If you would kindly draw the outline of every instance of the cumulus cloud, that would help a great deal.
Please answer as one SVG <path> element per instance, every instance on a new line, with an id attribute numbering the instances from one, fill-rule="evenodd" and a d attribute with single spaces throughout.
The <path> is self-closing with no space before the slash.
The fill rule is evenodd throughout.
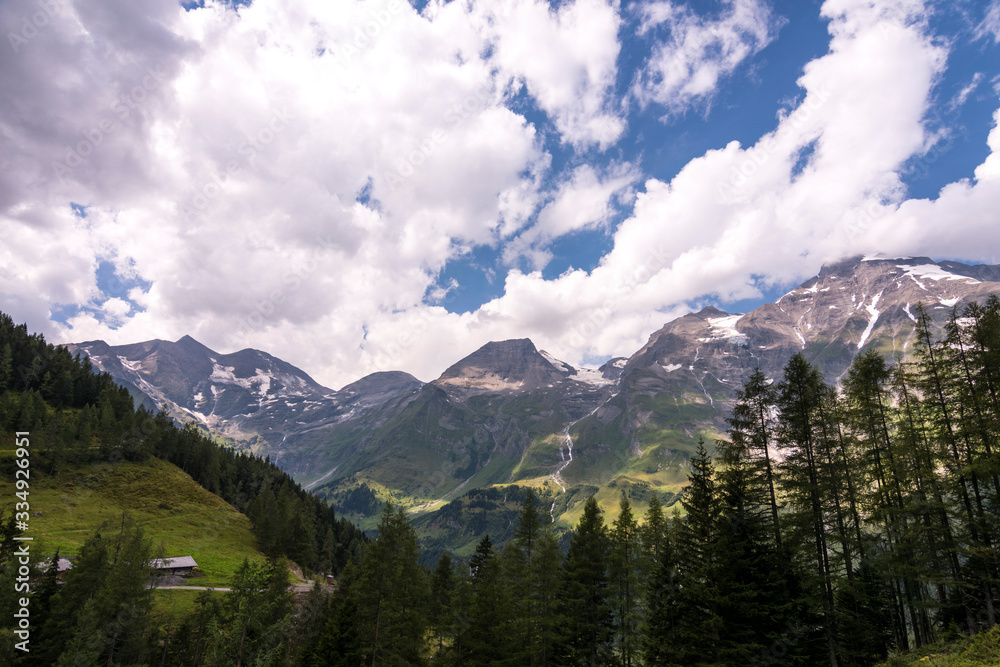
<path id="1" fill-rule="evenodd" d="M 978 257 L 995 264 L 998 260 L 995 250 L 998 246 L 997 212 L 1000 208 L 1000 109 L 993 115 L 994 125 L 987 139 L 990 153 L 984 162 L 975 169 L 974 178 L 950 184 L 943 188 L 936 199 L 907 200 L 896 208 L 886 210 L 864 230 L 867 243 L 872 247 L 884 248 L 888 254 L 926 254 L 927 249 L 934 248 L 943 256 Z"/>
<path id="2" fill-rule="evenodd" d="M 528 92 L 552 119 L 564 142 L 585 147 L 595 143 L 603 150 L 614 143 L 624 130 L 624 115 L 613 96 L 620 46 L 618 35 L 621 22 L 617 3 L 603 0 L 577 0 L 561 4 L 554 10 L 546 0 L 502 0 L 478 3 L 476 10 L 485 26 L 490 45 L 494 50 L 491 59 L 510 80 L 524 84 Z"/>
<path id="3" fill-rule="evenodd" d="M 530 0 L 483 3 L 432 2 L 420 13 L 401 0 L 259 0 L 239 8 L 212 2 L 187 13 L 171 0 L 75 0 L 25 33 L 39 6 L 32 0 L 0 4 L 0 33 L 24 35 L 0 62 L 0 308 L 63 342 L 100 338 L 116 343 L 191 335 L 222 352 L 253 346 L 289 360 L 333 387 L 375 370 L 404 369 L 428 381 L 461 355 L 490 340 L 525 336 L 567 361 L 634 352 L 652 330 L 707 298 L 737 299 L 812 274 L 823 261 L 856 252 L 909 252 L 974 258 L 995 245 L 1000 129 L 989 134 L 990 156 L 969 180 L 950 185 L 934 200 L 908 202 L 898 172 L 934 144 L 923 120 L 948 52 L 931 38 L 918 1 L 826 0 L 831 49 L 803 70 L 798 99 L 781 110 L 773 129 L 748 146 L 732 141 L 695 158 L 670 178 L 650 178 L 624 158 L 591 165 L 585 157 L 615 145 L 625 128 L 624 101 L 615 97 L 621 26 L 619 4 L 584 0 L 552 6 Z M 707 102 L 720 81 L 773 38 L 777 23 L 760 1 L 732 0 L 717 19 L 700 18 L 673 2 L 646 6 L 649 35 L 670 27 L 639 83 L 646 100 L 673 109 L 661 92 L 669 88 L 688 105 Z M 593 270 L 572 269 L 551 280 L 536 271 L 509 271 L 502 295 L 471 312 L 456 315 L 438 304 L 462 286 L 441 276 L 445 266 L 474 247 L 491 246 L 511 262 L 527 256 L 540 269 L 554 240 L 594 228 L 608 230 L 614 246 Z M 548 119 L 571 158 L 552 159 L 541 128 L 518 105 L 526 94 Z M 109 262 L 124 288 L 113 290 L 98 276 Z M 64 325 L 51 319 L 54 312 L 70 313 Z"/>
<path id="4" fill-rule="evenodd" d="M 781 112 L 777 127 L 749 147 L 735 142 L 690 161 L 669 183 L 651 178 L 637 196 L 632 215 L 615 230 L 613 249 L 592 272 L 573 271 L 550 281 L 537 274 L 511 273 L 503 296 L 483 307 L 477 315 L 495 322 L 527 322 L 545 332 L 544 348 L 569 360 L 635 351 L 652 328 L 680 311 L 675 305 L 713 296 L 727 301 L 758 296 L 762 286 L 783 284 L 812 275 L 823 262 L 881 247 L 876 231 L 893 228 L 886 216 L 906 198 L 898 173 L 909 157 L 925 152 L 933 139 L 923 124 L 933 87 L 945 65 L 946 51 L 926 33 L 919 7 L 906 1 L 873 9 L 869 3 L 843 1 L 824 4 L 832 38 L 829 53 L 809 63 L 798 83 L 803 93 L 795 105 Z M 981 237 L 955 233 L 971 223 L 939 233 L 952 235 L 956 256 L 973 257 L 982 253 Z"/>
<path id="5" fill-rule="evenodd" d="M 4 173 L 0 181 L 0 211 L 5 239 L 0 287 L 4 305 L 63 341 L 100 336 L 117 342 L 191 334 L 225 350 L 252 344 L 289 357 L 340 383 L 357 374 L 355 350 L 368 320 L 389 312 L 418 307 L 443 265 L 465 246 L 492 242 L 502 228 L 517 229 L 533 213 L 541 176 L 549 162 L 532 125 L 503 105 L 508 82 L 482 54 L 487 40 L 467 6 L 440 4 L 422 15 L 400 0 L 360 3 L 258 2 L 237 9 L 215 2 L 189 12 L 172 2 L 152 0 L 115 9 L 102 2 L 79 1 L 65 6 L 0 65 L 0 80 L 11 93 L 2 99 Z M 150 286 L 130 293 L 137 309 L 102 292 L 95 269 L 106 257 Z M 33 2 L 12 2 L 0 9 L 5 34 L 38 8 Z M 62 327 L 37 312 L 75 304 L 85 306 Z M 71 213 L 71 201 L 88 207 L 85 219 Z M 24 294 L 39 302 L 28 308 Z"/>
<path id="6" fill-rule="evenodd" d="M 535 224 L 521 234 L 504 248 L 504 258 L 509 264 L 524 256 L 528 257 L 536 269 L 544 268 L 551 256 L 545 246 L 553 240 L 578 231 L 606 227 L 622 203 L 631 203 L 631 186 L 639 179 L 640 174 L 633 164 L 612 164 L 603 174 L 590 165 L 579 165 L 557 187 L 551 199 L 539 213 Z"/>
<path id="7" fill-rule="evenodd" d="M 696 14 L 689 6 L 665 0 L 655 0 L 642 5 L 640 33 L 666 31 L 670 37 L 657 45 L 632 88 L 641 104 L 656 103 L 666 108 L 668 116 L 680 115 L 692 106 L 710 102 L 722 79 L 732 74 L 741 63 L 767 46 L 776 36 L 783 22 L 773 16 L 770 8 L 764 0 L 726 0 L 721 16 L 707 17 Z"/>

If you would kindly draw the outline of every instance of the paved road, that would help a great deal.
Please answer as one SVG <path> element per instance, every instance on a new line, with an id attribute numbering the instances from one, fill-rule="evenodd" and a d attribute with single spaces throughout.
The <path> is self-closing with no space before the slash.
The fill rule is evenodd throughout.
<path id="1" fill-rule="evenodd" d="M 167 586 L 157 587 L 157 590 L 196 590 L 200 591 L 209 590 L 220 592 L 230 592 L 232 588 L 218 587 L 188 586 L 186 585 L 175 585 L 173 586 Z M 312 582 L 307 584 L 295 584 L 289 587 L 290 591 L 297 593 L 307 592 L 315 586 Z"/>

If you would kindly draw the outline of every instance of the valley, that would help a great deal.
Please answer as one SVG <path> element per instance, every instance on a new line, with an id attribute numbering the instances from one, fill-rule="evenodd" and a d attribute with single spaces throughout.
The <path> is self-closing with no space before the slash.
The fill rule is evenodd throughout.
<path id="1" fill-rule="evenodd" d="M 916 258 L 856 258 L 825 266 L 820 273 L 771 303 L 745 314 L 728 313 L 709 306 L 665 324 L 628 358 L 612 358 L 597 369 L 577 368 L 550 355 L 527 339 L 491 342 L 446 369 L 436 380 L 424 383 L 404 372 L 376 372 L 336 391 L 319 385 L 304 371 L 256 349 L 222 355 L 187 337 L 175 342 L 156 341 L 112 347 L 98 340 L 69 346 L 130 390 L 138 402 L 165 407 L 176 421 L 192 423 L 237 448 L 268 457 L 307 488 L 337 505 L 339 513 L 371 529 L 382 503 L 392 500 L 415 518 L 442 511 L 447 504 L 475 490 L 517 485 L 551 497 L 548 515 L 560 530 L 576 522 L 586 496 L 596 493 L 613 519 L 617 496 L 627 491 L 641 512 L 651 492 L 675 500 L 686 482 L 687 462 L 700 437 L 711 443 L 723 434 L 738 388 L 755 367 L 775 379 L 792 353 L 800 352 L 836 384 L 857 354 L 872 349 L 888 357 L 904 357 L 912 345 L 914 309 L 922 303 L 939 330 L 955 308 L 1000 290 L 1000 267 Z"/>

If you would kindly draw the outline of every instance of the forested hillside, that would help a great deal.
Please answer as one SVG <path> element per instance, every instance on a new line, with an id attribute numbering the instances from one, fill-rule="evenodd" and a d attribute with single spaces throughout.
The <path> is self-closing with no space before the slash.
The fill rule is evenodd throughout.
<path id="1" fill-rule="evenodd" d="M 913 361 L 887 360 L 872 350 L 856 358 L 838 390 L 800 355 L 793 356 L 774 383 L 758 370 L 746 379 L 728 424 L 727 438 L 698 448 L 679 507 L 668 517 L 656 495 L 640 519 L 625 494 L 610 526 L 592 497 L 561 551 L 545 507 L 527 491 L 509 541 L 501 546 L 484 536 L 468 563 L 443 555 L 431 571 L 421 567 L 417 536 L 400 507 L 385 506 L 376 539 L 330 552 L 317 540 L 321 530 L 341 541 L 350 527 L 314 520 L 317 539 L 299 539 L 304 527 L 275 518 L 274 507 L 321 507 L 264 462 L 223 451 L 191 430 L 175 430 L 164 418 L 137 411 L 104 375 L 88 380 L 84 365 L 69 359 L 58 391 L 52 373 L 5 374 L 4 427 L 30 428 L 50 439 L 39 470 L 104 458 L 163 455 L 247 509 L 264 548 L 315 563 L 346 564 L 332 595 L 316 591 L 293 613 L 283 567 L 250 563 L 241 568 L 224 602 L 206 596 L 179 628 L 139 613 L 149 606 L 128 562 L 147 562 L 140 529 L 125 522 L 87 544 L 84 563 L 58 592 L 49 574 L 36 590 L 41 609 L 71 610 L 42 623 L 39 642 L 70 638 L 56 664 L 273 665 L 799 665 L 864 666 L 994 628 L 1000 585 L 1000 298 L 954 313 L 941 340 L 932 338 L 929 316 L 919 307 Z M 40 339 L 15 328 L 2 339 L 5 360 Z M 968 664 L 995 665 L 989 635 L 983 635 Z M 1 555 L 10 563 L 12 524 L 7 524 Z M 7 609 L 12 570 L 7 566 L 2 601 Z M 86 410 L 98 415 L 84 444 Z"/>
<path id="2" fill-rule="evenodd" d="M 11 621 L 17 602 L 14 536 L 19 535 L 13 510 L 14 450 L 14 431 L 30 432 L 30 483 L 36 484 L 61 472 L 109 463 L 142 462 L 153 456 L 175 464 L 203 486 L 249 517 L 260 549 L 269 560 L 267 567 L 252 561 L 239 570 L 232 586 L 243 586 L 255 606 L 260 582 L 270 580 L 283 595 L 288 582 L 286 558 L 311 571 L 338 573 L 363 544 L 365 538 L 353 525 L 335 516 L 334 509 L 308 493 L 270 462 L 223 448 L 192 427 L 178 429 L 168 417 L 133 406 L 133 398 L 106 374 L 95 373 L 89 362 L 52 345 L 0 313 L 0 470 L 11 496 L 0 499 L 0 506 L 12 508 L 3 514 L 0 538 L 0 610 L 5 620 L 0 628 L 3 645 L 0 655 L 19 664 L 151 664 L 154 649 L 167 641 L 169 632 L 152 613 L 150 592 L 144 588 L 150 574 L 150 560 L 158 555 L 143 528 L 127 517 L 104 527 L 82 547 L 63 587 L 57 585 L 49 554 L 32 553 L 37 580 L 31 605 L 32 652 L 24 656 L 15 652 Z M 287 618 L 284 629 L 264 643 L 268 651 L 286 644 L 290 627 L 290 600 L 273 609 L 254 609 L 251 625 Z M 199 614 L 214 614 L 215 623 L 231 622 L 251 612 L 247 606 L 226 607 L 206 596 Z M 203 642 L 222 656 L 233 639 L 226 631 Z M 32 518 L 28 535 L 44 541 L 44 518 Z"/>
<path id="3" fill-rule="evenodd" d="M 655 501 L 640 522 L 623 496 L 618 518 L 609 526 L 592 498 L 571 536 L 568 553 L 562 555 L 534 495 L 524 501 L 514 539 L 500 550 L 485 537 L 467 565 L 443 556 L 434 572 L 422 577 L 417 565 L 416 538 L 399 511 L 385 509 L 377 542 L 359 567 L 345 570 L 342 592 L 330 601 L 328 624 L 318 636 L 310 664 L 573 665 L 875 665 L 898 653 L 995 627 L 998 591 L 1000 472 L 996 438 L 1000 424 L 1000 302 L 992 297 L 985 306 L 972 305 L 952 318 L 945 340 L 931 340 L 928 315 L 917 309 L 919 347 L 915 362 L 889 364 L 874 351 L 856 358 L 839 393 L 801 355 L 791 358 L 780 381 L 771 384 L 760 371 L 748 377 L 715 458 L 704 445 L 695 456 L 680 511 L 668 519 Z M 987 640 L 974 664 L 996 664 Z"/>

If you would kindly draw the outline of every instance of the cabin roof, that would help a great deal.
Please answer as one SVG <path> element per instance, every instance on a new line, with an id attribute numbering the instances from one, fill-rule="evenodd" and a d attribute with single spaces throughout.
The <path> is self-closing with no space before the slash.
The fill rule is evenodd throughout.
<path id="1" fill-rule="evenodd" d="M 159 570 L 166 569 L 191 568 L 198 566 L 192 556 L 180 556 L 161 559 L 154 559 L 152 562 L 152 567 Z"/>

